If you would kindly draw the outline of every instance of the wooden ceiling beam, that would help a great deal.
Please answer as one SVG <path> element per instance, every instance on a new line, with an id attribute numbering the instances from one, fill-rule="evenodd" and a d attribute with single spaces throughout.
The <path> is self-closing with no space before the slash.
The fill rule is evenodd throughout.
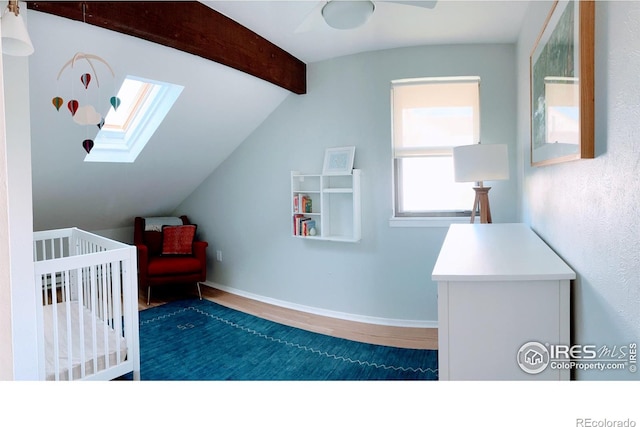
<path id="1" fill-rule="evenodd" d="M 222 14 L 197 1 L 84 1 L 80 2 L 68 1 L 28 1 L 27 8 L 37 11 L 79 21 L 167 46 L 217 62 L 277 85 L 297 94 L 306 94 L 306 64 L 264 38 Z"/>

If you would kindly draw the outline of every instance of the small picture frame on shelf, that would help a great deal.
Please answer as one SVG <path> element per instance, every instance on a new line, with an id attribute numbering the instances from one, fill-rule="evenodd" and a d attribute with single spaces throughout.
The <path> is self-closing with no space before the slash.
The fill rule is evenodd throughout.
<path id="1" fill-rule="evenodd" d="M 343 147 L 329 148 L 325 150 L 323 169 L 323 175 L 349 175 L 352 173 L 355 151 L 355 146 L 351 146 L 347 147 Z"/>

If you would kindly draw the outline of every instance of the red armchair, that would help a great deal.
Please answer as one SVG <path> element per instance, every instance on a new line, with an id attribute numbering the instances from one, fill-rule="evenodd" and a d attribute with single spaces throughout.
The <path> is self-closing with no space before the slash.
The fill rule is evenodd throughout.
<path id="1" fill-rule="evenodd" d="M 150 303 L 152 286 L 175 284 L 179 285 L 196 284 L 200 300 L 201 298 L 200 283 L 206 281 L 206 254 L 207 242 L 195 240 L 195 227 L 190 224 L 187 216 L 181 216 L 182 224 L 191 227 L 182 227 L 178 225 L 157 227 L 152 228 L 146 226 L 145 218 L 136 217 L 134 224 L 134 243 L 137 248 L 139 288 L 147 290 L 147 304 Z M 182 232 L 191 233 L 188 237 Z"/>

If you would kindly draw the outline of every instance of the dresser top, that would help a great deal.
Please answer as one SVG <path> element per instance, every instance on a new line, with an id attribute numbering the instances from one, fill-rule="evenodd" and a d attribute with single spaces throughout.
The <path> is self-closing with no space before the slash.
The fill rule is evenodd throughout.
<path id="1" fill-rule="evenodd" d="M 437 281 L 478 281 L 501 280 L 560 280 L 575 279 L 575 272 L 525 224 L 516 223 L 512 224 L 452 224 L 449 229 L 432 273 L 432 280 Z"/>

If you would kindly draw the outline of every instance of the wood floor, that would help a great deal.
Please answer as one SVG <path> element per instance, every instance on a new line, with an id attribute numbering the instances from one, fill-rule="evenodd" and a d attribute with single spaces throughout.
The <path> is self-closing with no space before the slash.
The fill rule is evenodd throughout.
<path id="1" fill-rule="evenodd" d="M 349 321 L 316 315 L 276 306 L 235 295 L 206 286 L 201 286 L 202 297 L 224 306 L 282 324 L 328 335 L 366 343 L 416 349 L 437 349 L 437 329 L 431 328 L 417 328 L 385 326 Z M 148 306 L 146 299 L 146 292 L 140 292 L 139 309 L 143 310 L 152 307 L 177 299 L 197 296 L 195 285 L 191 291 L 185 288 L 175 289 L 153 288 L 151 302 Z"/>

